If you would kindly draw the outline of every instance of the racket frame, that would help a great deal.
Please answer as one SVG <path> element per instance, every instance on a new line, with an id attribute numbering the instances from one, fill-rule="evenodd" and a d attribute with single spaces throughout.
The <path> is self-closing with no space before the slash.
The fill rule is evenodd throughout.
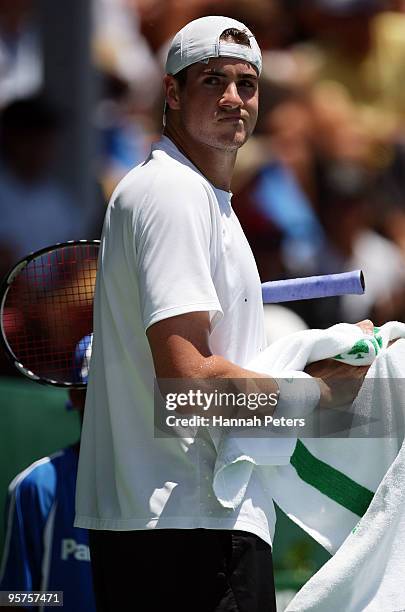
<path id="1" fill-rule="evenodd" d="M 9 360 L 20 373 L 32 381 L 48 386 L 71 389 L 83 389 L 87 388 L 87 382 L 67 382 L 57 381 L 50 378 L 39 376 L 24 366 L 17 358 L 7 340 L 3 323 L 3 312 L 8 293 L 15 279 L 28 264 L 35 259 L 53 251 L 66 247 L 78 245 L 100 246 L 100 240 L 83 240 L 73 240 L 54 244 L 32 252 L 17 262 L 5 275 L 0 285 L 0 343 Z"/>

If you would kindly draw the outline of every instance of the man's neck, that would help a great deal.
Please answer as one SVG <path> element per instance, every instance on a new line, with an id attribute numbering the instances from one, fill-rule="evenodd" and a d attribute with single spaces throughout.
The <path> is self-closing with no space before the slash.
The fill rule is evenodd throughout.
<path id="1" fill-rule="evenodd" d="M 169 138 L 177 147 L 198 169 L 216 188 L 230 192 L 231 181 L 235 165 L 237 152 L 236 150 L 226 151 L 202 144 L 190 141 L 190 137 L 184 138 L 181 132 L 166 126 L 164 130 L 163 134 Z"/>

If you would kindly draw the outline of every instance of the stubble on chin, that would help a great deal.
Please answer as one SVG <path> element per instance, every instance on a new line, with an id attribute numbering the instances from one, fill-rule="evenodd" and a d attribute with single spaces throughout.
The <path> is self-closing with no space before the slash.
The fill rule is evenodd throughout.
<path id="1" fill-rule="evenodd" d="M 213 134 L 208 137 L 205 134 L 205 144 L 210 147 L 219 150 L 226 152 L 235 152 L 244 145 L 247 141 L 250 135 L 245 130 L 242 132 L 236 133 L 232 135 L 217 135 Z M 203 138 L 203 135 L 200 136 Z"/>

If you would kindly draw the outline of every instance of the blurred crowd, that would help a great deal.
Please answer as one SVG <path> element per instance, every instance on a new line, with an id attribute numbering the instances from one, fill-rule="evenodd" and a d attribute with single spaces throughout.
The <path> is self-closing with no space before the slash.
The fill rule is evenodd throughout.
<path id="1" fill-rule="evenodd" d="M 366 296 L 349 296 L 288 304 L 307 326 L 325 327 L 339 321 L 356 322 L 369 316 L 378 324 L 390 319 L 405 319 L 405 0 L 179 0 L 93 0 L 92 55 L 97 78 L 97 99 L 91 116 L 97 136 L 97 162 L 94 173 L 102 195 L 89 209 L 91 213 L 82 216 L 68 188 L 53 177 L 53 166 L 61 135 L 70 121 L 42 95 L 45 78 L 41 53 L 40 13 L 34 0 L 0 0 L 0 275 L 27 252 L 65 239 L 98 238 L 105 205 L 119 179 L 132 167 L 142 160 L 161 131 L 163 104 L 161 82 L 166 48 L 173 34 L 191 19 L 210 14 L 222 14 L 241 20 L 253 30 L 264 53 L 260 95 L 260 118 L 253 138 L 240 150 L 233 186 L 233 204 L 254 252 L 262 281 L 362 269 L 366 280 Z"/>

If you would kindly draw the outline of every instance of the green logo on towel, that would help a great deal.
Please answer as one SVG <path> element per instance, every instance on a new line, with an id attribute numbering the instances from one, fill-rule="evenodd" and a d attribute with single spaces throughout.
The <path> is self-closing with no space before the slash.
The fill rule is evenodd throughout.
<path id="1" fill-rule="evenodd" d="M 360 359 L 370 352 L 370 349 L 368 343 L 364 340 L 358 340 L 354 345 L 351 350 L 349 350 L 347 354 L 350 355 L 355 355 L 356 359 Z"/>
<path id="2" fill-rule="evenodd" d="M 342 360 L 347 358 L 348 355 L 355 356 L 355 359 L 362 359 L 370 353 L 370 348 L 366 340 L 358 340 L 353 346 L 345 355 L 340 354 L 335 356 L 334 359 L 338 359 Z"/>
<path id="3" fill-rule="evenodd" d="M 374 329 L 374 337 L 370 337 L 366 339 L 361 339 L 356 342 L 351 349 L 344 353 L 336 355 L 333 359 L 340 360 L 347 360 L 349 356 L 357 360 L 366 359 L 370 354 L 370 344 L 374 350 L 376 356 L 383 347 L 383 341 L 381 335 L 378 334 L 380 328 L 376 327 Z"/>

